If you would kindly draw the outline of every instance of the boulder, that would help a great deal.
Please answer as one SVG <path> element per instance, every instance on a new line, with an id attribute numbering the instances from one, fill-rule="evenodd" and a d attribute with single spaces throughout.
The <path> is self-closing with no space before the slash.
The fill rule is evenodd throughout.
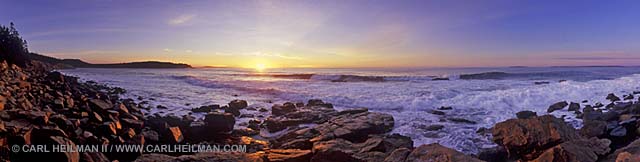
<path id="1" fill-rule="evenodd" d="M 576 111 L 580 110 L 580 104 L 572 102 L 569 104 L 568 111 Z"/>
<path id="2" fill-rule="evenodd" d="M 609 93 L 606 98 L 606 99 L 611 101 L 613 102 L 620 101 L 620 98 L 615 95 L 616 94 L 610 93 Z"/>
<path id="3" fill-rule="evenodd" d="M 628 162 L 634 161 L 638 161 L 633 159 L 640 159 L 640 139 L 636 139 L 636 140 L 626 146 L 616 150 L 602 160 L 601 161 L 611 162 L 614 161 L 618 162 L 619 161 L 630 161 Z"/>
<path id="4" fill-rule="evenodd" d="M 593 120 L 589 121 L 585 121 L 583 126 L 580 130 L 580 132 L 583 136 L 588 137 L 598 137 L 603 135 L 606 131 L 606 122 L 597 120 Z"/>
<path id="5" fill-rule="evenodd" d="M 532 111 L 521 111 L 517 113 L 516 114 L 517 118 L 520 119 L 526 119 L 534 117 L 538 116 L 537 115 L 537 113 Z"/>
<path id="6" fill-rule="evenodd" d="M 407 148 L 399 148 L 391 152 L 391 154 L 384 159 L 384 162 L 404 162 L 409 154 L 411 153 L 411 150 Z"/>
<path id="7" fill-rule="evenodd" d="M 394 120 L 392 115 L 374 112 L 364 112 L 362 113 L 352 114 L 348 114 L 340 115 L 330 119 L 329 121 L 319 125 L 314 128 L 319 131 L 321 135 L 312 140 L 312 142 L 323 140 L 326 140 L 334 138 L 341 138 L 346 139 L 352 141 L 363 141 L 370 134 L 379 134 L 388 132 L 392 129 L 394 125 Z"/>
<path id="8" fill-rule="evenodd" d="M 545 151 L 538 157 L 531 162 L 535 162 L 595 162 L 598 160 L 598 157 L 604 155 L 610 151 L 609 145 L 611 141 L 607 139 L 601 139 L 593 138 L 591 139 L 584 139 L 564 142 L 564 143 L 557 145 Z"/>
<path id="9" fill-rule="evenodd" d="M 283 105 L 276 104 L 272 106 L 272 115 L 275 116 L 280 116 L 291 112 L 295 112 L 296 110 L 296 108 L 294 104 L 288 103 L 286 103 Z"/>
<path id="10" fill-rule="evenodd" d="M 203 106 L 196 108 L 195 108 L 190 111 L 195 112 L 203 112 L 207 113 L 210 112 L 215 109 L 220 109 L 220 106 L 218 105 L 206 105 L 208 106 Z"/>
<path id="11" fill-rule="evenodd" d="M 57 152 L 51 155 L 46 157 L 46 159 L 50 161 L 79 162 L 80 160 L 80 155 L 78 152 L 74 151 L 64 151 L 62 152 Z M 70 140 L 64 137 L 56 136 L 52 136 L 48 139 L 50 139 L 50 143 L 48 144 L 57 145 L 63 145 L 72 147 L 76 147 L 76 145 Z"/>
<path id="12" fill-rule="evenodd" d="M 248 107 L 248 105 L 247 101 L 243 100 L 234 100 L 229 103 L 228 104 L 229 107 L 233 109 L 243 109 L 247 107 Z"/>
<path id="13" fill-rule="evenodd" d="M 550 115 L 541 116 L 527 119 L 511 119 L 495 124 L 495 125 L 492 131 L 493 137 L 493 141 L 499 145 L 504 147 L 513 155 L 518 155 L 524 159 L 531 160 L 548 148 L 566 141 L 569 141 L 581 138 L 580 137 L 573 127 L 566 124 L 563 120 Z"/>
<path id="14" fill-rule="evenodd" d="M 421 145 L 412 151 L 406 158 L 405 162 L 422 162 L 427 161 L 450 162 L 457 162 L 461 161 L 468 162 L 480 162 L 483 160 L 480 160 L 452 149 L 442 146 L 439 144 L 435 143 L 433 144 Z"/>
<path id="15" fill-rule="evenodd" d="M 100 112 L 105 111 L 112 108 L 113 107 L 113 103 L 112 105 L 111 102 L 99 99 L 90 99 L 89 102 L 92 107 L 95 110 L 93 111 L 98 111 Z"/>
<path id="16" fill-rule="evenodd" d="M 232 131 L 235 123 L 235 119 L 232 114 L 227 113 L 211 112 L 206 115 L 204 120 L 206 128 L 211 132 L 220 133 Z"/>
<path id="17" fill-rule="evenodd" d="M 554 112 L 552 111 L 560 110 L 567 106 L 569 104 L 565 101 L 560 101 L 562 102 L 553 103 L 555 104 L 550 105 L 547 111 L 549 113 Z"/>

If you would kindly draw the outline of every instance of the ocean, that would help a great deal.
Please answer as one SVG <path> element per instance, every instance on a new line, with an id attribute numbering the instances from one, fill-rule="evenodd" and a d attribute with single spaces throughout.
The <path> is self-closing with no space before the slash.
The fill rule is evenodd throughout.
<path id="1" fill-rule="evenodd" d="M 412 138 L 416 146 L 429 143 L 438 143 L 466 153 L 476 153 L 482 148 L 494 146 L 489 136 L 476 133 L 479 128 L 490 128 L 496 123 L 515 117 L 515 113 L 525 110 L 535 111 L 540 115 L 545 114 L 549 105 L 561 101 L 580 103 L 582 107 L 599 102 L 606 104 L 610 103 L 604 98 L 611 92 L 620 97 L 640 90 L 640 67 L 505 67 L 501 68 L 390 68 L 280 69 L 268 69 L 262 72 L 258 72 L 252 69 L 226 68 L 162 69 L 98 69 L 86 68 L 59 70 L 65 74 L 75 76 L 85 81 L 90 80 L 127 89 L 124 97 L 137 98 L 141 96 L 150 103 L 151 109 L 146 114 L 175 115 L 189 114 L 192 108 L 212 104 L 225 104 L 234 99 L 247 100 L 251 106 L 269 108 L 274 104 L 288 101 L 297 102 L 305 102 L 310 99 L 320 99 L 334 104 L 336 109 L 361 108 L 392 114 L 396 121 L 393 133 L 398 133 Z M 566 115 L 565 120 L 577 128 L 581 127 L 581 121 L 565 109 L 550 113 L 559 117 Z M 429 113 L 443 106 L 451 106 L 452 110 L 440 110 L 446 115 L 437 115 Z M 467 119 L 476 123 L 452 122 L 449 118 L 458 118 Z M 431 125 L 444 125 L 443 129 L 435 131 L 425 129 Z M 156 105 L 164 105 L 169 109 L 156 109 Z M 270 136 L 274 134 L 262 133 L 262 136 Z M 192 114 L 200 118 L 202 114 Z M 239 123 L 249 119 L 241 119 Z"/>

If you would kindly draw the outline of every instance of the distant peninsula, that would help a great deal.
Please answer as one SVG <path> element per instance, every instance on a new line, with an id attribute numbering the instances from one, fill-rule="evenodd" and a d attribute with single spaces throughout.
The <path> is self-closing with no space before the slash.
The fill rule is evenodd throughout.
<path id="1" fill-rule="evenodd" d="M 152 61 L 136 62 L 125 63 L 103 64 L 94 64 L 83 61 L 79 59 L 60 59 L 35 53 L 29 53 L 28 56 L 31 59 L 40 61 L 54 65 L 58 69 L 81 68 L 191 68 L 193 67 L 187 64 L 167 62 Z"/>

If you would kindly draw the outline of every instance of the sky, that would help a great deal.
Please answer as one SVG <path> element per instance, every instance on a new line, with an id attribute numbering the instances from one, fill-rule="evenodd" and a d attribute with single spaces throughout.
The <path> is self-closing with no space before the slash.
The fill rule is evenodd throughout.
<path id="1" fill-rule="evenodd" d="M 337 1 L 285 0 L 271 1 L 147 0 L 55 0 L 0 0 L 0 24 L 7 25 L 13 21 L 21 35 L 28 41 L 30 51 L 60 58 L 79 58 L 92 63 L 115 63 L 152 60 L 186 63 L 196 66 L 261 67 L 458 67 L 517 66 L 636 65 L 640 65 L 640 1 L 629 0 L 609 1 L 574 0 L 559 1 L 555 0 L 507 0 L 403 0 L 395 1 L 361 0 Z"/>

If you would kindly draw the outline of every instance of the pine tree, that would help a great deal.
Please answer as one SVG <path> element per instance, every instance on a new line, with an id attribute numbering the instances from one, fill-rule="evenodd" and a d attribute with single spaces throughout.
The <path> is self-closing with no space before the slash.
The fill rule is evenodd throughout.
<path id="1" fill-rule="evenodd" d="M 9 27 L 6 27 L 0 24 L 0 61 L 6 60 L 10 64 L 15 64 L 22 67 L 26 66 L 27 62 L 28 47 L 26 40 L 22 39 L 17 31 L 13 22 L 11 22 Z"/>

